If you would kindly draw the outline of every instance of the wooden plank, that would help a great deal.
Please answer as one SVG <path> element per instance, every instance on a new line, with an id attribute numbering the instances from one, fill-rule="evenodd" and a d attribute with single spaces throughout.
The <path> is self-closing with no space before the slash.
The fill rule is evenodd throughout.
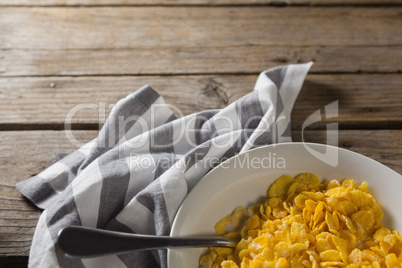
<path id="1" fill-rule="evenodd" d="M 192 75 L 187 76 L 155 76 L 83 77 L 48 77 L 0 78 L 0 130 L 19 129 L 63 129 L 65 120 L 69 114 L 72 119 L 73 126 L 97 128 L 96 125 L 102 125 L 109 112 L 110 105 L 146 84 L 152 85 L 162 96 L 167 103 L 175 107 L 177 111 L 184 115 L 207 109 L 221 108 L 252 91 L 258 75 Z M 340 127 L 352 127 L 360 124 L 360 127 L 370 128 L 382 126 L 400 127 L 402 122 L 402 90 L 402 80 L 400 74 L 329 74 L 327 75 L 308 75 L 301 92 L 295 104 L 292 116 L 293 126 L 300 130 L 304 121 L 313 113 L 331 103 L 337 101 L 339 106 L 338 117 L 330 118 L 323 118 L 322 122 L 310 127 L 325 128 L 325 123 L 332 122 L 339 122 Z M 73 112 L 73 108 L 79 111 Z"/>
<path id="2" fill-rule="evenodd" d="M 12 200 L 20 200 L 21 196 L 14 188 L 15 184 L 37 174 L 62 157 L 78 149 L 74 144 L 70 143 L 64 131 L 2 131 L 0 134 L 0 184 L 3 188 L 0 191 L 0 196 Z M 74 131 L 73 134 L 76 139 L 83 142 L 87 142 L 96 137 L 98 131 Z M 19 204 L 23 207 L 19 209 L 29 209 L 23 204 Z M 13 213 L 11 210 L 9 213 Z"/>
<path id="3" fill-rule="evenodd" d="M 3 49 L 106 49 L 124 49 L 138 47 L 177 47 L 220 47 L 224 48 L 239 46 L 327 46 L 401 46 L 402 37 L 399 33 L 401 7 L 383 8 L 315 7 L 292 7 L 288 8 L 262 7 L 159 7 L 93 7 L 71 8 L 51 7 L 45 8 L 5 7 L 0 10 L 0 43 Z M 298 25 L 290 28 L 289 25 Z"/>
<path id="4" fill-rule="evenodd" d="M 212 1 L 208 0 L 194 0 L 190 1 L 186 0 L 134 0 L 136 1 L 128 0 L 115 0 L 117 1 L 109 0 L 39 0 L 34 3 L 29 0 L 1 0 L 0 5 L 23 6 L 55 6 L 53 5 L 62 6 L 70 6 L 93 5 L 97 6 L 102 5 L 127 5 L 131 6 L 138 5 L 183 5 L 212 5 L 210 6 L 219 5 L 272 5 L 276 6 L 281 5 L 377 5 L 400 4 L 402 3 L 400 0 L 386 0 L 388 1 L 380 0 L 341 0 L 216 0 Z"/>
<path id="5" fill-rule="evenodd" d="M 2 152 L 0 156 L 0 238 L 0 266 L 5 263 L 14 264 L 15 261 L 18 264 L 26 262 L 26 258 L 15 258 L 17 257 L 28 256 L 33 234 L 41 211 L 34 206 L 19 193 L 15 188 L 16 183 L 37 174 L 64 155 L 72 152 L 78 148 L 70 144 L 65 136 L 63 131 L 19 131 L 17 132 L 0 132 L 0 151 Z M 97 135 L 97 131 L 88 131 L 84 132 L 78 131 L 73 134 L 78 139 L 88 141 Z"/>
<path id="6" fill-rule="evenodd" d="M 270 66 L 301 62 L 315 61 L 310 73 L 357 73 L 361 72 L 370 73 L 396 73 L 402 71 L 402 46 L 394 47 L 388 47 L 352 46 L 348 47 L 328 46 L 323 47 L 313 46 L 302 47 L 296 46 L 227 46 L 225 47 L 195 47 L 171 48 L 173 47 L 114 49 L 86 50 L 64 50 L 60 49 L 52 50 L 26 50 L 14 49 L 0 50 L 0 76 L 33 76 L 84 75 L 139 75 L 162 74 L 204 74 L 231 73 L 252 74 L 260 72 Z"/>
<path id="7" fill-rule="evenodd" d="M 402 156 L 402 130 L 340 130 L 338 133 L 338 146 L 341 148 L 347 149 L 361 154 L 371 158 L 391 168 L 400 174 L 402 174 L 402 164 L 400 160 Z M 294 141 L 314 142 L 315 143 L 327 144 L 326 131 L 320 130 L 312 131 L 306 130 L 304 133 L 304 140 L 301 136 L 301 131 L 292 131 L 292 137 Z"/>
<path id="8" fill-rule="evenodd" d="M 0 173 L 0 257 L 11 256 L 28 256 L 33 233 L 40 213 L 30 202 L 23 199 L 14 187 L 14 184 L 42 171 L 49 164 L 58 160 L 60 155 L 71 153 L 77 148 L 67 140 L 63 131 L 6 131 L 0 133 Z M 402 130 L 381 130 L 377 131 L 363 130 L 341 130 L 339 134 L 339 145 L 343 147 L 370 157 L 388 166 L 398 172 L 402 174 L 402 164 L 400 160 L 402 156 Z M 325 131 L 312 131 L 305 131 L 305 141 L 326 143 Z M 90 140 L 96 135 L 97 131 L 75 131 L 74 135 L 84 142 Z M 300 141 L 300 131 L 295 131 L 293 135 L 295 141 Z M 13 260 L 20 262 L 25 259 L 17 259 Z"/>
<path id="9" fill-rule="evenodd" d="M 320 127 L 324 124 L 338 122 L 341 128 L 401 128 L 402 124 L 402 93 L 400 89 L 402 85 L 401 75 L 312 75 L 307 77 L 303 88 L 296 102 L 293 110 L 292 119 L 295 127 L 301 128 L 304 121 L 314 112 L 320 109 L 323 117 L 322 124 L 319 123 L 314 126 Z M 326 106 L 338 100 L 338 116 L 331 118 L 326 118 L 324 112 Z"/>

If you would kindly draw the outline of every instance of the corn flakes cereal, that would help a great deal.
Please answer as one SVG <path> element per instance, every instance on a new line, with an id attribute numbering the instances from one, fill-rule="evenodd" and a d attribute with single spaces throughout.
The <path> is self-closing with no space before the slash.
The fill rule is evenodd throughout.
<path id="1" fill-rule="evenodd" d="M 284 175 L 277 179 L 267 190 L 267 199 L 251 206 L 247 209 L 238 206 L 231 215 L 225 217 L 216 224 L 215 230 L 218 235 L 239 239 L 236 249 L 211 247 L 208 252 L 199 259 L 199 267 L 206 268 L 275 268 L 284 267 L 301 268 L 328 267 L 355 268 L 362 267 L 385 268 L 402 268 L 402 239 L 396 231 L 392 231 L 381 224 L 383 216 L 381 207 L 371 194 L 366 183 L 358 185 L 352 180 L 348 179 L 341 181 L 333 180 L 328 183 L 321 183 L 316 175 L 309 173 L 304 173 L 294 177 Z"/>

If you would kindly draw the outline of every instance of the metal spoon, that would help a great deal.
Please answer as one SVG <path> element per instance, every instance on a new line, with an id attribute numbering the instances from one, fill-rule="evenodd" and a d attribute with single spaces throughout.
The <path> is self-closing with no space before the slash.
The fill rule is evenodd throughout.
<path id="1" fill-rule="evenodd" d="M 139 251 L 161 249 L 167 248 L 190 247 L 207 247 L 211 246 L 218 247 L 236 247 L 237 242 L 231 239 L 222 237 L 176 237 L 162 236 L 142 235 L 118 232 L 78 226 L 71 226 L 63 229 L 58 233 L 57 244 L 58 248 L 65 252 L 66 255 L 73 257 L 94 257 L 104 255 L 125 253 L 133 251 Z"/>

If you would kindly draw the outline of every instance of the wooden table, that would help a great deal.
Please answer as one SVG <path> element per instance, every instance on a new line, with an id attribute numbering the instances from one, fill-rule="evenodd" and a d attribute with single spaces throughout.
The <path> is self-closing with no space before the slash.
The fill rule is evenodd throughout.
<path id="1" fill-rule="evenodd" d="M 215 0 L 172 1 L 168 0 L 36 0 L 0 0 L 0 263 L 0 267 L 25 267 L 33 234 L 40 212 L 15 189 L 15 184 L 36 174 L 61 157 L 77 149 L 66 137 L 64 127 L 66 115 L 74 107 L 80 104 L 92 104 L 96 108 L 79 111 L 73 117 L 73 132 L 76 139 L 85 142 L 96 136 L 109 111 L 108 106 L 145 84 L 149 84 L 159 91 L 168 103 L 176 106 L 185 114 L 212 108 L 221 108 L 251 91 L 259 72 L 278 65 L 315 61 L 292 112 L 293 139 L 301 141 L 302 124 L 309 115 L 335 101 L 339 103 L 339 115 L 314 124 L 304 131 L 306 141 L 326 143 L 326 127 L 328 123 L 339 123 L 339 146 L 364 154 L 402 173 L 402 0 Z"/>

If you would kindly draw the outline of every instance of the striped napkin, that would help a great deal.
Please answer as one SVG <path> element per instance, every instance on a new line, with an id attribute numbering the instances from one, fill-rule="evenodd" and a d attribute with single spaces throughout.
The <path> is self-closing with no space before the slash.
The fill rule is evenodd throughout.
<path id="1" fill-rule="evenodd" d="M 149 86 L 145 86 L 121 100 L 115 105 L 97 138 L 93 140 L 51 166 L 36 176 L 17 184 L 17 189 L 37 206 L 44 210 L 37 225 L 32 244 L 29 260 L 29 267 L 167 267 L 167 250 L 143 252 L 82 259 L 65 257 L 55 246 L 57 234 L 61 228 L 71 225 L 78 225 L 125 232 L 145 234 L 168 235 L 177 210 L 185 197 L 196 185 L 208 171 L 221 162 L 237 154 L 262 145 L 291 141 L 290 130 L 290 113 L 306 75 L 312 63 L 276 67 L 263 72 L 259 75 L 254 90 L 221 110 L 209 110 L 177 118 L 159 94 Z"/>

